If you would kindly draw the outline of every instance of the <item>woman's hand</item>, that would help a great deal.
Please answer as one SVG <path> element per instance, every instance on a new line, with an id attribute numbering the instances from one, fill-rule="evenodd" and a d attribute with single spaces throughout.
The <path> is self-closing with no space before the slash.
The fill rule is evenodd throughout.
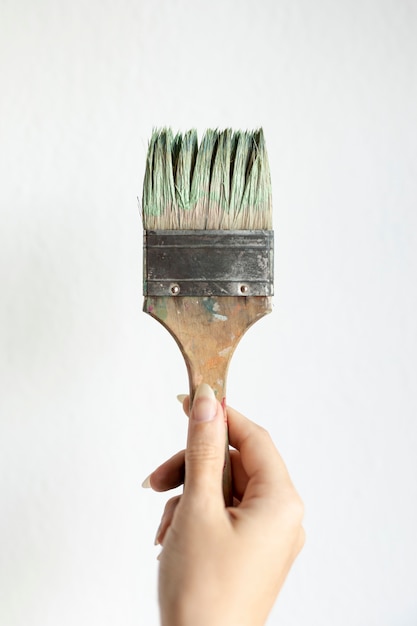
<path id="1" fill-rule="evenodd" d="M 202 383 L 196 392 L 189 422 L 187 449 L 177 454 L 153 472 L 145 483 L 157 491 L 165 491 L 178 486 L 186 479 L 183 495 L 168 500 L 155 541 L 163 546 L 160 556 L 159 589 L 162 626 L 262 626 L 304 541 L 304 532 L 302 526 L 303 506 L 280 456 L 267 432 L 231 408 L 227 409 L 229 440 L 234 449 L 231 453 L 235 506 L 225 508 L 222 491 L 222 473 L 224 464 L 225 428 L 223 409 L 209 386 Z M 187 397 L 183 407 L 189 412 L 189 402 Z"/>

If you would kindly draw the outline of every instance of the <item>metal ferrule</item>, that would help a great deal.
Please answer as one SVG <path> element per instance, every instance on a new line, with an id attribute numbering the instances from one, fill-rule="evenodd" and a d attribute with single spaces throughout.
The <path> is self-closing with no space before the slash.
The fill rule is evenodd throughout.
<path id="1" fill-rule="evenodd" d="M 156 230 L 144 232 L 144 296 L 273 296 L 273 231 L 269 230 Z"/>

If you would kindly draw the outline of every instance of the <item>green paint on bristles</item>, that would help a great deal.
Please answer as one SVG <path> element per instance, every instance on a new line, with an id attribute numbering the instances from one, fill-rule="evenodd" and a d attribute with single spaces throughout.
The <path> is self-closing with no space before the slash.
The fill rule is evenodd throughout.
<path id="1" fill-rule="evenodd" d="M 144 181 L 142 203 L 144 230 L 175 229 L 272 229 L 272 198 L 269 165 L 262 128 L 254 131 L 207 130 L 199 145 L 196 130 L 174 134 L 170 128 L 155 129 L 149 143 Z"/>

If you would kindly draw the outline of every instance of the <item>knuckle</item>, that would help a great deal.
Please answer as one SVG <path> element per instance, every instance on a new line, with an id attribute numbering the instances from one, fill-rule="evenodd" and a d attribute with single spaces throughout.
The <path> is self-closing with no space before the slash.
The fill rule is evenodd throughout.
<path id="1" fill-rule="evenodd" d="M 295 526 L 301 526 L 304 516 L 304 504 L 299 495 L 296 492 L 291 499 L 288 505 L 288 511 L 290 518 Z"/>
<path id="2" fill-rule="evenodd" d="M 305 544 L 306 540 L 306 533 L 304 527 L 301 526 L 300 529 L 298 541 L 298 545 L 297 546 L 298 552 L 301 551 Z"/>
<path id="3" fill-rule="evenodd" d="M 304 515 L 304 506 L 303 502 L 295 490 L 288 494 L 287 494 L 283 500 L 277 504 L 278 506 L 276 512 L 282 523 L 287 529 L 292 534 L 299 531 L 302 526 Z"/>
<path id="4" fill-rule="evenodd" d="M 197 440 L 187 449 L 186 456 L 186 461 L 189 465 L 202 462 L 211 462 L 218 461 L 221 456 L 223 456 L 223 450 L 221 455 L 217 446 L 212 443 L 202 440 Z"/>
<path id="5" fill-rule="evenodd" d="M 295 521 L 296 521 L 301 525 L 302 522 L 304 518 L 305 510 L 304 504 L 302 500 L 298 494 L 294 497 L 292 508 L 293 506 L 293 514 Z"/>
<path id="6" fill-rule="evenodd" d="M 269 432 L 267 429 L 260 425 L 256 425 L 256 428 L 258 436 L 263 438 L 267 440 L 272 440 Z"/>
<path id="7" fill-rule="evenodd" d="M 171 498 L 167 501 L 167 502 L 164 509 L 164 516 L 167 515 L 171 514 L 176 508 L 181 498 L 181 496 L 175 496 Z"/>

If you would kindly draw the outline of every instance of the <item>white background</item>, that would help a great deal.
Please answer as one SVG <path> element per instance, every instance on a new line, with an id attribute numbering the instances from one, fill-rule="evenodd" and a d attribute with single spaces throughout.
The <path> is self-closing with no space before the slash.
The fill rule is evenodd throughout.
<path id="1" fill-rule="evenodd" d="M 268 428 L 282 453 L 306 505 L 306 544 L 267 623 L 278 626 L 417 626 L 417 400 L 416 396 L 417 142 L 417 3 L 412 0 L 273 0 L 265 1 L 117 0 L 0 0 L 0 413 L 0 625 L 5 626 L 129 626 L 157 624 L 155 531 L 167 496 L 141 490 L 140 483 L 156 465 L 185 444 L 186 420 L 174 395 L 187 391 L 186 371 L 175 343 L 162 327 L 141 312 L 141 223 L 136 199 L 141 193 L 147 142 L 154 126 L 171 125 L 175 130 L 264 126 L 272 174 L 276 236 L 276 292 L 274 313 L 251 329 L 237 350 L 230 371 L 228 402 Z"/>

